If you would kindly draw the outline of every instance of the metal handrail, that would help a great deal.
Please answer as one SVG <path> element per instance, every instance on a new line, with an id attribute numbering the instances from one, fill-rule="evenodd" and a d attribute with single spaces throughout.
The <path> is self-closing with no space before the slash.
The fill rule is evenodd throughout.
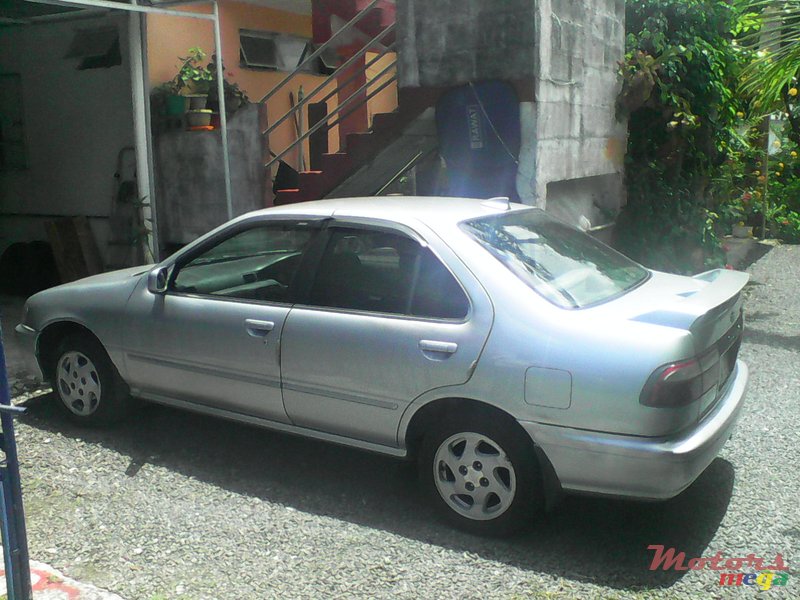
<path id="1" fill-rule="evenodd" d="M 425 151 L 422 150 L 417 152 L 415 156 L 396 172 L 394 176 L 374 193 L 375 196 L 381 196 L 385 191 L 387 189 L 397 181 L 408 171 L 430 155 L 433 150 L 431 149 Z"/>
<path id="2" fill-rule="evenodd" d="M 309 56 L 259 101 L 259 104 L 263 104 L 280 90 L 290 80 L 304 68 L 313 60 L 317 58 L 326 50 L 333 45 L 333 42 L 340 36 L 354 27 L 359 21 L 365 17 L 367 13 L 377 6 L 381 0 L 373 0 L 372 2 L 349 21 L 314 52 Z"/>
<path id="3" fill-rule="evenodd" d="M 368 93 L 364 98 L 363 102 L 366 102 L 382 91 L 392 83 L 397 80 L 397 73 L 388 79 L 376 89 Z M 358 109 L 360 105 L 356 105 L 342 115 L 334 122 L 329 124 L 330 128 L 336 127 L 344 120 L 351 115 L 354 111 Z M 379 75 L 364 86 L 367 87 L 373 84 L 385 74 L 386 70 Z M 396 65 L 396 61 L 395 63 L 389 67 Z"/>
<path id="4" fill-rule="evenodd" d="M 376 63 L 387 54 L 395 49 L 395 44 L 391 44 L 365 64 L 363 68 L 357 72 L 353 73 L 341 82 L 337 84 L 336 88 L 332 90 L 317 102 L 318 103 L 326 102 L 340 90 L 354 80 L 359 74 L 375 64 Z M 375 77 L 371 81 L 375 82 Z"/>
<path id="5" fill-rule="evenodd" d="M 378 75 L 361 86 L 356 90 L 323 119 L 318 122 L 305 133 L 297 138 L 292 144 L 276 155 L 265 166 L 266 170 L 270 168 L 289 152 L 318 130 L 325 126 L 331 128 L 337 126 L 341 121 L 352 113 L 358 107 L 355 107 L 343 117 L 330 124 L 328 122 L 331 118 L 339 113 L 355 99 L 360 93 L 380 79 L 393 68 L 397 66 L 397 61 L 395 60 L 381 71 Z M 376 90 L 367 94 L 362 103 L 365 102 L 384 89 L 390 84 L 397 79 L 397 73 L 391 77 Z"/>
<path id="6" fill-rule="evenodd" d="M 361 57 L 368 52 L 371 45 L 379 41 L 390 31 L 394 29 L 394 24 L 377 35 L 357 53 L 340 66 L 334 73 L 329 76 L 302 100 L 274 123 L 261 133 L 267 136 L 291 116 L 301 109 L 318 93 L 336 79 L 337 75 L 340 71 L 349 67 Z M 364 66 L 364 70 L 376 62 L 395 46 L 395 44 L 391 44 Z M 353 79 L 356 75 L 353 75 L 344 83 L 339 84 L 334 90 L 318 102 L 325 102 L 331 97 L 344 85 Z"/>

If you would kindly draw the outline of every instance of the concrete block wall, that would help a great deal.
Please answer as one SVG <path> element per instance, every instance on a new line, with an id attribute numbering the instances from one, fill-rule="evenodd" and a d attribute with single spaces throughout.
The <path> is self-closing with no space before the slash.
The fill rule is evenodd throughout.
<path id="1" fill-rule="evenodd" d="M 627 126 L 615 119 L 615 103 L 620 84 L 617 71 L 624 54 L 624 0 L 538 0 L 536 7 L 539 70 L 535 79 L 535 104 L 522 110 L 523 129 L 535 133 L 525 137 L 517 185 L 522 201 L 542 206 L 564 215 L 584 216 L 594 225 L 600 225 L 604 217 L 591 205 L 600 204 L 605 207 L 622 204 L 622 178 Z M 555 182 L 574 182 L 567 186 L 550 186 Z M 599 193 L 605 194 L 591 202 L 585 200 Z M 551 203 L 566 204 L 556 208 Z"/>
<path id="2" fill-rule="evenodd" d="M 187 131 L 179 130 L 165 133 L 156 138 L 154 153 L 161 245 L 183 245 L 190 242 L 228 220 L 225 198 L 221 131 Z M 263 207 L 264 183 L 262 156 L 262 139 L 258 125 L 258 106 L 251 104 L 235 113 L 228 121 L 228 133 L 233 211 L 235 216 Z"/>
<path id="3" fill-rule="evenodd" d="M 517 80 L 534 78 L 536 63 L 535 0 L 398 0 L 397 6 L 399 79 L 400 87 L 432 86 L 437 87 L 453 86 L 484 79 Z"/>

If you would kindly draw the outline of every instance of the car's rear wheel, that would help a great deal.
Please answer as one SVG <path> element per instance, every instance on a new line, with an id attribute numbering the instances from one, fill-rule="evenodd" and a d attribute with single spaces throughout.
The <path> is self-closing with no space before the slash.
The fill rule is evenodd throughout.
<path id="1" fill-rule="evenodd" d="M 523 531 L 532 524 L 533 515 L 541 508 L 543 494 L 540 474 L 532 443 L 513 420 L 503 415 L 488 413 L 484 415 L 466 415 L 437 425 L 425 435 L 420 452 L 420 475 L 428 496 L 442 516 L 456 526 L 472 533 L 487 535 L 505 535 Z"/>
<path id="2" fill-rule="evenodd" d="M 58 346 L 53 374 L 53 385 L 61 406 L 74 421 L 86 424 L 101 424 L 119 421 L 128 415 L 133 407 L 133 401 L 130 397 L 129 391 L 101 344 L 91 337 L 83 334 L 73 334 L 65 337 Z"/>

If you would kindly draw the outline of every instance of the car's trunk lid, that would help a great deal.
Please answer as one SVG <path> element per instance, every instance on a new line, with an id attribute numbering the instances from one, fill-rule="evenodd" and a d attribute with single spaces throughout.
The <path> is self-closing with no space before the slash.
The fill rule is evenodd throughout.
<path id="1" fill-rule="evenodd" d="M 661 301 L 656 303 L 657 308 L 635 316 L 631 320 L 684 329 L 690 331 L 695 345 L 695 356 L 686 358 L 699 358 L 704 374 L 704 394 L 701 398 L 698 417 L 702 418 L 713 406 L 722 393 L 734 368 L 740 346 L 743 328 L 742 291 L 749 278 L 747 273 L 718 269 L 687 278 L 669 276 L 653 282 L 655 288 L 660 289 Z"/>

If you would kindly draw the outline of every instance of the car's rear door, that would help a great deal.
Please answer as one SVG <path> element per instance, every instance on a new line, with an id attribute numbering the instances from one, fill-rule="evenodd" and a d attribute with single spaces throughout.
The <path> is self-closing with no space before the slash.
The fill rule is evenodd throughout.
<path id="1" fill-rule="evenodd" d="M 305 296 L 289 313 L 282 335 L 282 376 L 285 408 L 293 424 L 384 445 L 396 445 L 398 424 L 405 408 L 418 396 L 434 388 L 466 382 L 471 375 L 490 330 L 493 315 L 490 301 L 484 290 L 444 243 L 434 248 L 414 234 L 384 224 L 343 222 L 330 223 L 319 245 L 324 248 L 318 267 Z"/>
<path id="2" fill-rule="evenodd" d="M 200 248 L 174 266 L 167 294 L 151 294 L 145 286 L 140 286 L 129 300 L 124 338 L 127 379 L 134 390 L 145 398 L 196 403 L 277 421 L 289 422 L 283 407 L 280 384 L 280 335 L 292 304 L 294 278 L 301 260 L 320 228 L 319 223 L 304 221 L 265 221 L 236 228 Z"/>

